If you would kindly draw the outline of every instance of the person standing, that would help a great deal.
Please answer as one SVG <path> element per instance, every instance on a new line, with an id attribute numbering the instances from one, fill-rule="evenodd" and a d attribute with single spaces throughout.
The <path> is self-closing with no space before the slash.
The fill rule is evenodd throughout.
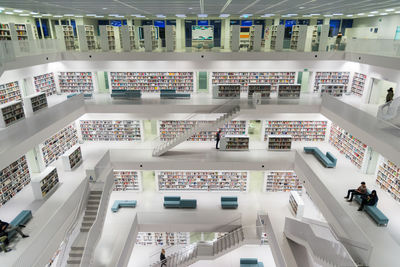
<path id="1" fill-rule="evenodd" d="M 167 266 L 167 260 L 165 255 L 165 251 L 163 248 L 161 251 L 160 257 L 161 267 L 166 266 Z"/>
<path id="2" fill-rule="evenodd" d="M 348 190 L 347 196 L 343 197 L 346 199 L 349 199 L 346 201 L 351 202 L 352 200 L 354 195 L 366 195 L 367 193 L 367 188 L 365 182 L 361 182 L 361 185 L 356 189 L 352 189 Z M 350 198 L 350 199 L 347 198 L 351 197 Z"/>
<path id="3" fill-rule="evenodd" d="M 387 103 L 393 100 L 394 96 L 394 93 L 393 88 L 390 88 L 386 91 L 388 92 L 386 96 L 386 103 Z"/>
<path id="4" fill-rule="evenodd" d="M 378 198 L 377 194 L 375 190 L 374 190 L 367 196 L 362 196 L 362 201 L 360 206 L 358 210 L 358 211 L 362 211 L 365 205 L 372 206 L 373 206 L 378 202 Z"/>
<path id="5" fill-rule="evenodd" d="M 8 248 L 7 247 L 7 246 L 9 242 L 8 237 L 8 233 L 15 230 L 16 232 L 20 234 L 22 238 L 26 238 L 30 236 L 24 234 L 21 230 L 20 228 L 22 227 L 26 227 L 24 225 L 14 226 L 13 226 L 6 222 L 0 220 L 0 245 L 2 249 L 4 252 L 8 252 L 12 250 Z"/>
<path id="6" fill-rule="evenodd" d="M 221 135 L 222 130 L 220 128 L 216 134 L 216 149 L 219 149 L 218 145 L 220 141 Z"/>

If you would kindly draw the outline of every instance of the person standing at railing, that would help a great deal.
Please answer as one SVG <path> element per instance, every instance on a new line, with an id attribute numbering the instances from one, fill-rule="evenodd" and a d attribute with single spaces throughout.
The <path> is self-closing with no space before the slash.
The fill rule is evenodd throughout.
<path id="1" fill-rule="evenodd" d="M 216 134 L 216 149 L 219 149 L 218 145 L 220 141 L 221 135 L 222 130 L 220 128 Z"/>
<path id="2" fill-rule="evenodd" d="M 165 255 L 165 251 L 166 250 L 162 249 L 160 255 L 160 257 L 161 267 L 165 266 L 166 267 L 167 265 L 167 260 Z"/>
<path id="3" fill-rule="evenodd" d="M 388 92 L 386 96 L 386 103 L 387 103 L 393 100 L 394 96 L 394 93 L 393 88 L 390 88 L 386 91 Z"/>

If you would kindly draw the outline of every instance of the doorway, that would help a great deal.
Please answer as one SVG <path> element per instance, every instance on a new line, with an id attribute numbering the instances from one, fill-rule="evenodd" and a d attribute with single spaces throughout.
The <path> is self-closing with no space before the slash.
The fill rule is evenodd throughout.
<path id="1" fill-rule="evenodd" d="M 370 92 L 368 100 L 369 105 L 370 104 L 376 104 L 381 105 L 385 103 L 386 101 L 387 90 L 390 88 L 394 89 L 395 92 L 396 88 L 396 83 L 395 83 L 388 81 L 382 79 L 372 78 L 372 80 Z"/>
<path id="2" fill-rule="evenodd" d="M 99 91 L 99 93 L 103 93 L 108 94 L 110 93 L 109 87 L 108 76 L 107 72 L 103 71 L 98 71 L 97 74 L 97 80 Z"/>
<path id="3" fill-rule="evenodd" d="M 372 149 L 371 147 L 368 147 L 367 155 L 369 156 L 367 164 L 366 173 L 367 174 L 375 174 L 378 162 L 378 161 L 380 154 Z"/>
<path id="4" fill-rule="evenodd" d="M 260 120 L 250 120 L 248 130 L 248 134 L 250 138 L 250 141 L 262 141 L 261 133 L 262 131 L 262 124 Z"/>
<path id="5" fill-rule="evenodd" d="M 309 92 L 309 84 L 310 72 L 308 71 L 304 71 L 302 72 L 298 72 L 298 75 L 297 84 L 300 84 L 301 86 L 301 92 Z"/>

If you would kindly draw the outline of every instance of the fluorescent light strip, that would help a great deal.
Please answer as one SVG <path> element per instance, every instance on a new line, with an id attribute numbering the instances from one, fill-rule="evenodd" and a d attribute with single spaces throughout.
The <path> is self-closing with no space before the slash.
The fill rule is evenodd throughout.
<path id="1" fill-rule="evenodd" d="M 198 14 L 197 16 L 201 18 L 205 18 L 209 16 L 206 14 Z"/>
<path id="2" fill-rule="evenodd" d="M 220 14 L 219 17 L 224 18 L 226 18 L 230 16 L 229 14 Z"/>
<path id="3" fill-rule="evenodd" d="M 369 13 L 374 14 L 375 14 L 379 12 L 377 11 L 373 11 Z"/>
<path id="4" fill-rule="evenodd" d="M 32 17 L 37 18 L 41 18 L 43 16 L 41 15 L 35 15 Z"/>
<path id="5" fill-rule="evenodd" d="M 390 9 L 386 9 L 385 11 L 390 12 L 394 11 L 396 9 L 391 8 Z"/>
<path id="6" fill-rule="evenodd" d="M 17 9 L 13 10 L 15 13 L 23 13 L 23 10 L 20 10 Z"/>
<path id="7" fill-rule="evenodd" d="M 30 12 L 30 14 L 34 15 L 38 15 L 40 13 L 34 12 Z"/>
<path id="8" fill-rule="evenodd" d="M 19 16 L 31 16 L 28 14 L 19 14 Z"/>
<path id="9" fill-rule="evenodd" d="M 95 14 L 86 14 L 86 16 L 91 17 L 95 17 L 97 15 Z"/>
<path id="10" fill-rule="evenodd" d="M 356 15 L 360 16 L 365 15 L 365 13 L 359 13 Z"/>
<path id="11" fill-rule="evenodd" d="M 5 14 L 10 15 L 15 14 L 12 12 L 5 12 Z"/>
<path id="12" fill-rule="evenodd" d="M 332 15 L 337 16 L 342 16 L 344 14 L 342 13 L 335 13 Z"/>
<path id="13" fill-rule="evenodd" d="M 186 18 L 186 15 L 184 14 L 176 14 L 176 17 L 182 18 Z"/>
<path id="14" fill-rule="evenodd" d="M 388 15 L 388 13 L 381 13 L 379 14 L 383 16 Z"/>

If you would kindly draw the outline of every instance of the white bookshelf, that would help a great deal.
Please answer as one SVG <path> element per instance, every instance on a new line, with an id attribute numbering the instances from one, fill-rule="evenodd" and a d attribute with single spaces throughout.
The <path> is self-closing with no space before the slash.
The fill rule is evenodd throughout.
<path id="1" fill-rule="evenodd" d="M 27 114 L 31 115 L 40 110 L 47 108 L 48 106 L 46 94 L 45 92 L 39 92 L 41 93 L 36 93 L 32 95 L 28 96 L 24 98 L 24 102 L 25 110 Z"/>
<path id="2" fill-rule="evenodd" d="M 312 39 L 311 45 L 315 47 L 315 49 L 310 49 L 313 51 L 323 51 L 321 52 L 327 51 L 328 40 L 329 30 L 329 25 L 317 25 L 313 26 L 310 27 L 313 27 L 312 32 L 312 36 L 311 41 Z"/>
<path id="3" fill-rule="evenodd" d="M 353 76 L 353 79 L 351 89 L 352 94 L 361 97 L 363 96 L 364 89 L 367 77 L 365 74 L 363 74 L 355 72 Z"/>
<path id="4" fill-rule="evenodd" d="M 59 179 L 57 171 L 58 170 L 54 167 L 48 167 L 41 173 L 32 174 L 31 184 L 32 186 L 32 191 L 35 199 L 42 199 L 46 197 L 59 183 Z"/>
<path id="5" fill-rule="evenodd" d="M 174 25 L 167 25 L 165 28 L 165 34 L 166 50 L 167 52 L 171 52 L 175 51 L 176 47 L 176 30 Z"/>
<path id="6" fill-rule="evenodd" d="M 36 91 L 37 92 L 45 92 L 47 97 L 48 96 L 55 94 L 56 94 L 56 86 L 54 77 L 54 73 L 47 73 L 45 74 L 44 74 L 32 77 L 34 78 L 34 83 Z"/>
<path id="7" fill-rule="evenodd" d="M 31 180 L 26 158 L 27 157 L 23 156 L 0 171 L 0 207 L 3 205 L 13 197 L 27 185 L 29 184 Z"/>
<path id="8" fill-rule="evenodd" d="M 281 84 L 279 85 L 278 94 L 278 98 L 292 99 L 296 99 L 300 98 L 301 89 L 301 85 L 297 84 Z"/>
<path id="9" fill-rule="evenodd" d="M 75 50 L 75 38 L 74 34 L 73 27 L 69 25 L 57 25 L 55 26 L 56 30 L 57 39 L 63 42 L 65 45 L 66 50 Z"/>
<path id="10" fill-rule="evenodd" d="M 283 25 L 276 25 L 271 27 L 271 32 L 270 49 L 272 50 L 281 51 L 283 50 L 284 34 L 285 30 L 285 26 Z"/>
<path id="11" fill-rule="evenodd" d="M 116 49 L 116 30 L 114 26 L 106 25 L 101 25 L 100 27 L 99 25 L 100 31 L 100 46 L 102 50 L 102 51 L 106 52 L 111 51 L 115 51 Z"/>
<path id="12" fill-rule="evenodd" d="M 82 139 L 86 141 L 138 141 L 142 140 L 141 129 L 141 121 L 137 120 L 80 120 L 80 126 L 82 135 Z"/>
<path id="13" fill-rule="evenodd" d="M 376 181 L 379 186 L 385 191 L 391 195 L 395 200 L 400 202 L 400 167 L 396 166 L 394 163 L 389 160 L 385 159 L 381 157 L 378 167 L 376 175 Z"/>
<path id="14" fill-rule="evenodd" d="M 77 131 L 73 123 L 56 133 L 56 134 L 45 140 L 45 142 L 39 146 L 42 152 L 43 160 L 46 167 L 50 164 L 56 160 L 77 143 L 78 141 Z"/>
<path id="15" fill-rule="evenodd" d="M 11 30 L 9 24 L 3 24 L 5 23 L 1 24 L 0 25 L 0 41 L 7 41 L 11 40 Z"/>
<path id="16" fill-rule="evenodd" d="M 345 157 L 349 159 L 357 168 L 361 169 L 366 159 L 366 155 L 367 147 L 363 142 L 335 124 L 332 123 L 330 131 L 329 143 L 333 145 L 339 152 L 345 155 Z"/>
<path id="17" fill-rule="evenodd" d="M 213 98 L 219 99 L 230 98 L 240 98 L 240 84 L 219 84 L 213 86 Z"/>
<path id="18" fill-rule="evenodd" d="M 72 170 L 81 164 L 83 160 L 82 156 L 81 147 L 78 145 L 74 145 L 74 146 L 65 152 L 61 157 L 62 162 L 64 170 L 66 171 L 70 171 Z"/>
<path id="19" fill-rule="evenodd" d="M 316 72 L 315 76 L 314 91 L 314 92 L 318 92 L 321 84 L 338 84 L 345 85 L 344 91 L 346 92 L 347 90 L 347 86 L 349 82 L 350 72 Z"/>
<path id="20" fill-rule="evenodd" d="M 268 150 L 284 151 L 291 150 L 292 138 L 290 135 L 269 135 L 268 138 Z"/>
<path id="21" fill-rule="evenodd" d="M 325 93 L 335 97 L 342 97 L 345 91 L 346 86 L 341 84 L 321 84 L 320 87 L 320 92 L 321 96 Z"/>
<path id="22" fill-rule="evenodd" d="M 239 135 L 225 135 L 221 137 L 220 146 L 220 150 L 227 151 L 245 151 L 249 149 L 249 136 Z"/>
<path id="23" fill-rule="evenodd" d="M 326 132 L 327 128 L 327 121 L 313 121 L 309 120 L 299 121 L 288 121 L 274 120 L 266 121 L 265 128 L 264 140 L 267 141 L 269 135 L 288 135 L 292 136 L 292 141 L 325 141 Z"/>
<path id="24" fill-rule="evenodd" d="M 284 192 L 297 191 L 300 195 L 303 187 L 301 182 L 295 173 L 296 172 L 290 171 L 270 171 L 264 173 L 264 179 L 265 183 L 264 187 L 267 193 L 268 192 Z"/>
<path id="25" fill-rule="evenodd" d="M 142 181 L 141 172 L 130 170 L 115 170 L 113 171 L 114 179 L 114 186 L 113 191 L 141 191 L 142 189 Z"/>
<path id="26" fill-rule="evenodd" d="M 289 197 L 289 203 L 290 209 L 296 218 L 300 219 L 303 217 L 304 209 L 304 203 L 301 197 L 298 193 L 297 191 L 291 191 Z"/>
<path id="27" fill-rule="evenodd" d="M 59 85 L 61 93 L 93 93 L 94 88 L 93 85 L 92 73 L 90 72 L 60 72 L 58 78 L 59 76 Z"/>
<path id="28" fill-rule="evenodd" d="M 0 104 L 4 104 L 11 101 L 17 100 L 21 100 L 21 93 L 18 82 L 16 81 L 14 82 L 12 82 L 4 84 L 0 84 Z"/>
<path id="29" fill-rule="evenodd" d="M 79 43 L 80 51 L 83 52 L 91 51 L 96 49 L 96 45 L 95 30 L 93 25 L 78 25 L 76 26 L 77 30 L 77 34 Z"/>
<path id="30" fill-rule="evenodd" d="M 19 101 L 16 100 L 3 104 L 0 105 L 0 111 L 1 115 L 0 122 L 0 128 L 5 128 L 18 121 L 25 118 L 25 115 L 22 101 L 18 100 Z"/>
<path id="31" fill-rule="evenodd" d="M 11 39 L 14 41 L 24 41 L 28 40 L 27 24 L 11 23 L 9 24 L 11 31 Z"/>
<path id="32" fill-rule="evenodd" d="M 112 90 L 139 90 L 143 92 L 159 92 L 163 89 L 172 89 L 177 91 L 175 92 L 187 92 L 191 93 L 194 89 L 194 76 L 193 72 L 110 72 L 111 82 L 111 86 Z"/>
<path id="33" fill-rule="evenodd" d="M 245 171 L 207 171 L 201 170 L 197 171 L 193 170 L 194 171 L 160 171 L 156 172 L 158 187 L 159 191 L 225 191 L 240 192 L 248 190 L 249 173 Z"/>
<path id="34" fill-rule="evenodd" d="M 302 52 L 306 51 L 305 50 L 306 40 L 307 34 L 307 30 L 308 26 L 306 25 L 295 25 L 293 26 L 292 27 L 292 34 L 290 42 L 290 49 Z"/>
<path id="35" fill-rule="evenodd" d="M 259 93 L 261 94 L 261 98 L 270 98 L 270 95 L 272 86 L 269 84 L 249 84 L 248 87 L 248 97 L 251 98 L 252 98 L 254 93 Z"/>
<path id="36" fill-rule="evenodd" d="M 254 26 L 250 27 L 250 50 L 255 51 L 259 51 L 261 50 L 262 40 L 262 25 L 252 25 Z"/>
<path id="37" fill-rule="evenodd" d="M 136 245 L 147 246 L 170 246 L 189 245 L 190 243 L 190 233 L 188 232 L 139 232 L 137 236 L 136 243 Z"/>

